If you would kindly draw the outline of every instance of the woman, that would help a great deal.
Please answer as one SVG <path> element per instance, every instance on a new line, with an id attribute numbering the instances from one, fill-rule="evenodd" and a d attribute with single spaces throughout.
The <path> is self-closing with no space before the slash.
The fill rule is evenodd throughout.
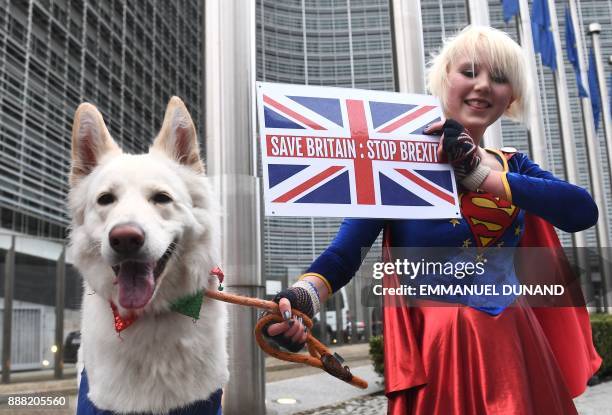
<path id="1" fill-rule="evenodd" d="M 575 232 L 595 225 L 599 213 L 587 191 L 556 178 L 520 153 L 485 150 L 479 146 L 486 129 L 504 114 L 517 120 L 525 117 L 529 84 L 524 71 L 526 64 L 522 49 L 506 33 L 487 27 L 468 27 L 447 43 L 433 60 L 428 72 L 428 88 L 441 102 L 446 120 L 427 127 L 426 133 L 442 133 L 439 152 L 453 167 L 460 191 L 462 220 L 400 220 L 348 219 L 343 222 L 336 238 L 293 287 L 278 294 L 276 298 L 287 321 L 269 326 L 267 333 L 290 350 L 300 349 L 306 338 L 306 331 L 300 321 L 291 319 L 290 305 L 312 316 L 318 311 L 320 303 L 350 280 L 360 266 L 362 247 L 370 247 L 384 228 L 386 244 L 391 247 L 449 247 L 478 246 L 484 254 L 495 257 L 484 276 L 495 284 L 517 284 L 512 255 L 496 255 L 495 247 L 515 247 L 545 236 L 551 240 L 556 238 L 542 219 L 567 232 Z M 460 295 L 413 301 L 410 307 L 385 307 L 385 365 L 386 393 L 389 398 L 389 414 L 564 414 L 577 413 L 571 398 L 584 390 L 587 380 L 602 361 L 593 349 L 585 308 L 543 309 L 534 311 L 515 295 L 490 297 L 479 295 Z M 570 357 L 560 344 L 572 342 L 579 348 Z M 538 233 L 527 232 L 527 222 L 540 226 Z M 493 223 L 489 219 L 499 214 L 503 218 Z M 564 332 L 567 337 L 562 343 L 557 341 Z"/>

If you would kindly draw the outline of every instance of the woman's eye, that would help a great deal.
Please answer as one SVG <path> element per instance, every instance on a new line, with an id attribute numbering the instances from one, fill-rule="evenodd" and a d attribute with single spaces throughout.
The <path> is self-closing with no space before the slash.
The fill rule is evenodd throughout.
<path id="1" fill-rule="evenodd" d="M 111 193 L 104 193 L 99 196 L 98 195 L 97 202 L 98 204 L 104 206 L 109 205 L 115 202 L 116 201 L 116 197 Z"/>
<path id="2" fill-rule="evenodd" d="M 493 82 L 501 84 L 506 83 L 508 83 L 508 79 L 506 76 L 502 75 L 493 75 L 491 78 Z"/>
<path id="3" fill-rule="evenodd" d="M 470 70 L 464 70 L 460 72 L 465 76 L 469 78 L 474 78 L 476 76 L 474 71 Z"/>
<path id="4" fill-rule="evenodd" d="M 172 202 L 173 200 L 167 193 L 161 192 L 157 192 L 159 193 L 154 194 L 151 200 L 155 203 L 158 204 L 166 204 Z"/>

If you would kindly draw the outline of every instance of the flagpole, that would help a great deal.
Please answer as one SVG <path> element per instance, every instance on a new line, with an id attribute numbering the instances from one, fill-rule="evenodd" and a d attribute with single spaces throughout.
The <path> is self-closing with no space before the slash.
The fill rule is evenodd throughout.
<path id="1" fill-rule="evenodd" d="M 531 26 L 531 22 L 527 0 L 519 0 L 519 16 L 518 20 L 521 40 L 521 45 L 525 51 L 528 63 L 527 66 L 528 76 L 533 82 L 529 99 L 529 109 L 528 107 L 529 119 L 530 147 L 532 159 L 544 169 L 547 169 L 547 163 L 545 139 L 545 133 L 543 125 L 540 97 L 540 92 L 537 69 L 533 44 L 533 40 Z"/>
<path id="2" fill-rule="evenodd" d="M 591 187 L 591 193 L 599 209 L 599 218 L 596 228 L 600 261 L 600 272 L 602 275 L 602 281 L 608 275 L 612 275 L 612 271 L 607 261 L 601 261 L 607 256 L 605 251 L 609 245 L 608 219 L 604 185 L 601 174 L 603 170 L 601 163 L 601 150 L 596 136 L 591 105 L 589 97 L 579 97 L 582 111 L 583 124 L 585 135 L 585 148 L 588 162 L 587 162 Z M 582 85 L 588 85 L 587 75 L 583 63 L 585 62 L 582 32 L 580 28 L 577 8 L 575 0 L 569 0 L 570 12 L 572 23 L 574 29 L 578 66 L 578 70 Z M 585 291 L 588 300 L 588 291 Z"/>
<path id="3" fill-rule="evenodd" d="M 567 83 L 561 43 L 555 4 L 555 0 L 547 0 L 548 4 L 551 23 L 551 30 L 553 37 L 554 45 L 556 52 L 556 63 L 557 69 L 554 73 L 555 84 L 562 138 L 562 145 L 566 178 L 570 182 L 575 183 L 578 181 L 573 139 L 574 135 L 571 120 L 571 112 L 568 98 Z"/>
<path id="4" fill-rule="evenodd" d="M 560 123 L 565 174 L 566 180 L 572 183 L 578 183 L 577 164 L 574 149 L 575 147 L 571 113 L 568 97 L 569 97 L 564 63 L 556 9 L 554 0 L 547 0 L 549 10 L 554 46 L 556 53 L 556 63 L 557 69 L 554 73 L 555 84 Z M 584 294 L 588 298 L 592 298 L 593 291 L 588 259 L 584 248 L 587 246 L 586 237 L 586 233 L 583 231 L 571 234 L 576 255 L 577 263 L 580 269 L 586 271 L 580 276 Z"/>
<path id="5" fill-rule="evenodd" d="M 205 32 L 203 39 L 205 45 L 206 155 L 207 173 L 217 193 L 217 202 L 223 215 L 216 219 L 220 225 L 221 235 L 213 236 L 220 247 L 221 263 L 227 282 L 226 287 L 229 292 L 252 297 L 263 297 L 261 249 L 262 242 L 261 225 L 263 221 L 260 206 L 260 179 L 257 175 L 256 150 L 255 81 L 256 75 L 255 2 L 238 0 L 208 0 L 201 3 L 205 18 Z M 228 330 L 228 350 L 230 358 L 230 379 L 223 392 L 223 413 L 227 415 L 238 415 L 242 414 L 265 415 L 265 362 L 262 352 L 251 338 L 245 340 L 244 334 L 252 331 L 257 321 L 257 314 L 254 309 L 243 307 L 230 307 L 229 312 Z"/>
<path id="6" fill-rule="evenodd" d="M 396 83 L 399 92 L 423 94 L 426 93 L 425 80 L 425 65 L 422 20 L 420 1 L 413 1 L 391 0 L 392 12 L 392 26 Z"/>
<path id="7" fill-rule="evenodd" d="M 602 110 L 602 115 L 606 145 L 607 153 L 607 159 L 609 166 L 612 160 L 612 134 L 610 122 L 610 110 L 601 54 L 600 38 L 601 26 L 599 23 L 593 23 L 589 25 L 589 33 L 592 39 L 592 44 L 595 56 L 596 67 Z M 612 273 L 605 269 L 602 278 L 602 285 L 604 297 L 604 306 L 607 308 L 608 312 L 612 312 Z M 609 264 L 612 259 L 607 255 L 610 244 L 608 238 L 607 243 L 608 249 L 602 250 L 602 256 L 601 261 L 604 265 Z M 604 200 L 604 204 L 600 206 L 600 211 L 607 208 Z M 607 229 L 607 219 L 605 223 Z"/>
<path id="8" fill-rule="evenodd" d="M 490 22 L 488 2 L 487 0 L 467 0 L 468 12 L 468 19 L 470 24 L 482 26 L 490 26 Z M 487 147 L 500 149 L 502 146 L 502 134 L 501 121 L 499 118 L 497 121 L 487 128 L 483 138 L 482 145 Z"/>
<path id="9" fill-rule="evenodd" d="M 602 54 L 600 40 L 601 25 L 598 23 L 591 23 L 589 26 L 589 32 L 592 38 L 592 43 L 595 55 L 597 78 L 599 86 L 599 91 L 601 100 L 602 112 L 602 118 L 604 129 L 608 159 L 610 163 L 612 160 L 612 123 L 610 119 L 610 107 L 603 65 L 602 58 Z"/>

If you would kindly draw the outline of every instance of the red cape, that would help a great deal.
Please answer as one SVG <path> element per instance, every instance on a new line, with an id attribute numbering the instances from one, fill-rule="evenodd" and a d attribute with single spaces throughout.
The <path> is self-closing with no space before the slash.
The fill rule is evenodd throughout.
<path id="1" fill-rule="evenodd" d="M 587 382 L 600 366 L 601 360 L 593 345 L 589 316 L 585 306 L 578 307 L 544 307 L 532 308 L 550 345 L 566 386 L 572 397 L 578 396 L 585 390 Z M 406 304 L 403 298 L 396 296 L 385 296 L 383 310 L 385 382 L 385 392 L 388 396 L 427 383 L 427 376 L 415 332 L 410 308 Z M 552 225 L 540 218 L 526 213 L 524 233 L 520 243 L 520 247 L 543 247 L 560 248 L 561 245 Z M 559 268 L 562 275 L 568 275 L 568 262 L 561 250 L 552 249 L 560 254 L 551 260 L 555 262 L 547 266 Z M 390 261 L 390 232 L 385 231 L 383 242 L 383 261 Z M 383 281 L 386 287 L 399 286 L 398 276 L 386 276 Z"/>
<path id="2" fill-rule="evenodd" d="M 592 333 L 589 315 L 585 306 L 565 306 L 563 307 L 534 307 L 533 310 L 550 344 L 566 385 L 572 397 L 582 394 L 586 388 L 587 382 L 600 367 L 602 360 L 596 351 L 592 339 Z M 558 253 L 557 257 L 549 259 L 554 262 L 553 266 L 560 268 L 558 275 L 571 273 L 568 260 L 563 253 L 560 242 L 552 225 L 535 215 L 525 214 L 525 232 L 520 243 L 520 247 L 545 247 L 556 248 L 550 251 Z M 566 279 L 574 292 L 582 293 L 575 277 L 571 274 L 572 281 Z"/>

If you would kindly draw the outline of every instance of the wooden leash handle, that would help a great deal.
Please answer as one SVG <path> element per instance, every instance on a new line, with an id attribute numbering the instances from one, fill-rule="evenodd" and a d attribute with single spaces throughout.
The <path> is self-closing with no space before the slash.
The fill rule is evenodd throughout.
<path id="1" fill-rule="evenodd" d="M 208 290 L 205 295 L 210 298 L 234 304 L 246 305 L 267 310 L 271 313 L 263 317 L 257 322 L 254 331 L 255 338 L 260 348 L 269 355 L 281 360 L 305 364 L 322 369 L 334 376 L 354 386 L 364 389 L 368 388 L 368 382 L 350 373 L 348 366 L 343 367 L 333 355 L 329 349 L 311 334 L 313 324 L 310 318 L 299 310 L 292 308 L 292 314 L 302 318 L 304 324 L 309 330 L 307 337 L 306 344 L 310 354 L 286 352 L 272 346 L 264 337 L 263 330 L 267 325 L 275 322 L 279 323 L 285 321 L 281 315 L 276 302 L 216 291 Z"/>

